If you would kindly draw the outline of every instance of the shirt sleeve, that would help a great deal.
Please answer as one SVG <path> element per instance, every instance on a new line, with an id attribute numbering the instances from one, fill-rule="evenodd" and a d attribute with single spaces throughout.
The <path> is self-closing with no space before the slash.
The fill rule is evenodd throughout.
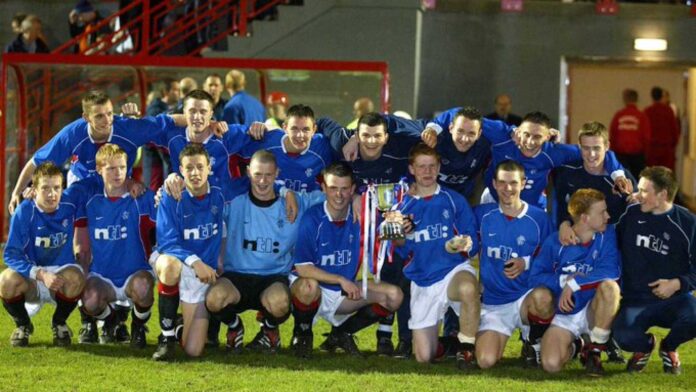
<path id="1" fill-rule="evenodd" d="M 557 231 L 551 235 L 547 237 L 542 246 L 540 251 L 533 260 L 529 279 L 530 287 L 536 287 L 543 286 L 555 293 L 560 293 L 562 288 L 560 285 L 560 275 L 555 272 L 553 266 L 559 251 L 555 237 L 559 236 Z"/>
<path id="2" fill-rule="evenodd" d="M 32 158 L 33 162 L 36 166 L 48 161 L 52 162 L 58 166 L 60 166 L 68 160 L 72 155 L 72 149 L 76 141 L 71 140 L 76 131 L 76 128 L 82 126 L 86 127 L 86 124 L 79 121 L 76 121 L 66 126 L 60 131 L 44 145 L 37 150 Z"/>
<path id="3" fill-rule="evenodd" d="M 29 260 L 26 250 L 30 240 L 29 232 L 31 224 L 31 214 L 27 208 L 20 206 L 12 217 L 6 245 L 4 251 L 4 262 L 6 266 L 20 274 L 29 280 L 32 269 L 36 266 L 35 262 Z"/>
<path id="4" fill-rule="evenodd" d="M 468 235 L 472 240 L 472 248 L 469 250 L 468 255 L 470 257 L 478 253 L 480 245 L 478 239 L 476 220 L 474 213 L 466 200 L 462 196 L 462 202 L 457 207 L 456 227 L 459 235 Z"/>
<path id="5" fill-rule="evenodd" d="M 315 264 L 317 261 L 317 240 L 316 242 L 317 230 L 316 223 L 311 215 L 307 214 L 301 219 L 298 229 L 298 234 L 293 257 L 293 265 L 308 264 Z"/>
<path id="6" fill-rule="evenodd" d="M 244 125 L 234 124 L 229 124 L 229 131 L 222 135 L 222 141 L 230 156 L 238 153 L 246 146 L 252 142 L 252 138 L 248 134 L 249 127 Z"/>
<path id="7" fill-rule="evenodd" d="M 350 132 L 334 120 L 328 117 L 322 117 L 317 120 L 317 132 L 324 135 L 327 139 L 334 153 L 338 156 L 342 156 L 342 148 L 347 143 L 351 136 L 351 132 Z"/>
<path id="8" fill-rule="evenodd" d="M 432 128 L 436 130 L 439 135 L 443 131 L 449 129 L 450 124 L 452 123 L 457 113 L 462 107 L 456 107 L 447 110 L 443 112 L 437 116 L 431 121 L 426 124 L 426 128 Z"/>
<path id="9" fill-rule="evenodd" d="M 514 130 L 513 127 L 508 125 L 501 121 L 484 118 L 482 120 L 482 136 L 490 142 L 490 144 L 494 145 L 507 142 L 511 139 L 511 134 Z"/>
<path id="10" fill-rule="evenodd" d="M 620 256 L 618 249 L 615 229 L 612 225 L 608 225 L 606 230 L 602 235 L 602 244 L 600 253 L 594 266 L 592 272 L 586 275 L 579 275 L 568 281 L 568 285 L 574 290 L 572 291 L 593 289 L 604 280 L 619 280 L 621 273 L 621 263 Z"/>

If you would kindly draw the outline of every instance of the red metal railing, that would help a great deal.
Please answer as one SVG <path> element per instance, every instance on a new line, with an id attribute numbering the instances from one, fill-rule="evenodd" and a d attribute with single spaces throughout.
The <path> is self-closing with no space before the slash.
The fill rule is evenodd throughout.
<path id="1" fill-rule="evenodd" d="M 199 2 L 196 8 L 187 8 L 183 2 L 175 1 L 164 1 L 152 6 L 150 0 L 136 0 L 127 6 L 95 24 L 90 32 L 85 31 L 54 50 L 54 54 L 72 54 L 75 46 L 84 40 L 88 40 L 95 31 L 99 32 L 109 30 L 109 33 L 103 33 L 87 46 L 81 54 L 95 55 L 112 54 L 117 46 L 131 39 L 133 43 L 132 49 L 124 50 L 119 54 L 144 55 L 154 55 L 165 54 L 169 50 L 202 33 L 208 34 L 215 27 L 226 26 L 212 36 L 205 37 L 205 42 L 196 42 L 184 49 L 187 55 L 197 55 L 205 48 L 215 44 L 232 34 L 247 36 L 250 22 L 265 12 L 278 5 L 286 3 L 286 0 L 274 0 L 261 2 L 257 0 L 211 0 Z M 139 14 L 120 26 L 118 30 L 110 30 L 116 19 L 121 19 L 135 11 Z M 165 17 L 179 15 L 180 20 L 165 26 Z"/>

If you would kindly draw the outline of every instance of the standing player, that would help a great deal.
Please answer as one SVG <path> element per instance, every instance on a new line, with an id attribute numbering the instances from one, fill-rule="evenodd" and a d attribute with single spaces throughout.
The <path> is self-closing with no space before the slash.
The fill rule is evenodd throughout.
<path id="1" fill-rule="evenodd" d="M 181 164 L 179 169 L 184 177 L 186 189 L 179 202 L 165 193 L 157 211 L 157 225 L 158 255 L 155 261 L 155 269 L 159 282 L 158 286 L 160 322 L 163 336 L 157 349 L 153 356 L 153 360 L 169 360 L 173 358 L 176 346 L 175 323 L 179 303 L 181 299 L 183 314 L 183 326 L 182 347 L 189 356 L 196 357 L 202 354 L 206 342 L 208 322 L 208 314 L 205 307 L 205 295 L 210 285 L 217 280 L 216 268 L 221 247 L 225 198 L 221 189 L 208 183 L 208 179 L 211 169 L 210 157 L 202 145 L 193 143 L 184 147 L 179 157 Z"/>
<path id="2" fill-rule="evenodd" d="M 59 168 L 51 163 L 44 163 L 37 166 L 32 177 L 35 200 L 25 200 L 20 204 L 12 217 L 8 239 L 4 252 L 4 262 L 7 267 L 0 275 L 0 295 L 4 307 L 13 319 L 16 327 L 10 338 L 11 346 L 26 346 L 34 328 L 30 320 L 30 313 L 25 305 L 32 305 L 32 316 L 46 303 L 55 303 L 56 307 L 52 320 L 53 339 L 54 345 L 65 346 L 71 343 L 71 332 L 65 322 L 76 306 L 85 283 L 82 268 L 75 263 L 72 246 L 76 206 L 70 202 L 61 199 L 63 187 L 63 176 Z"/>
<path id="3" fill-rule="evenodd" d="M 128 194 L 125 184 L 127 169 L 127 154 L 116 145 L 106 143 L 96 154 L 96 167 L 102 181 L 87 179 L 74 184 L 66 191 L 78 199 L 77 225 L 87 228 L 93 256 L 89 275 L 82 298 L 84 310 L 89 314 L 104 322 L 101 338 L 101 343 L 110 343 L 116 338 L 115 334 L 118 321 L 112 303 L 133 304 L 131 331 L 131 345 L 142 349 L 146 343 L 146 323 L 150 316 L 153 303 L 154 276 L 148 261 L 151 251 L 151 242 L 154 238 L 155 212 L 153 192 L 149 191 L 135 199 Z"/>
<path id="4" fill-rule="evenodd" d="M 604 195 L 596 189 L 579 189 L 571 197 L 568 204 L 568 210 L 574 222 L 572 228 L 581 241 L 578 245 L 564 246 L 559 242 L 558 233 L 551 234 L 546 240 L 539 255 L 534 260 L 530 278 L 533 287 L 543 286 L 551 290 L 558 300 L 557 309 L 551 325 L 544 335 L 541 344 L 541 361 L 543 369 L 548 372 L 558 372 L 577 353 L 581 334 L 589 334 L 590 340 L 583 348 L 581 358 L 590 374 L 599 375 L 603 373 L 600 356 L 609 342 L 611 325 L 619 307 L 620 289 L 617 282 L 620 277 L 620 257 L 616 242 L 616 234 L 613 225 L 606 226 L 609 219 Z"/>
<path id="5" fill-rule="evenodd" d="M 257 150 L 264 149 L 270 152 L 275 156 L 279 170 L 277 182 L 288 189 L 297 192 L 311 192 L 320 189 L 317 177 L 321 172 L 332 160 L 330 147 L 325 137 L 320 134 L 316 134 L 317 127 L 313 110 L 307 106 L 299 104 L 291 106 L 288 110 L 287 118 L 283 125 L 284 132 L 274 131 L 266 133 L 263 140 L 252 143 L 243 149 L 241 154 L 246 160 Z"/>
<path id="6" fill-rule="evenodd" d="M 696 287 L 696 221 L 694 215 L 684 208 L 673 203 L 678 187 L 674 173 L 666 167 L 655 166 L 644 169 L 640 174 L 637 196 L 639 203 L 628 207 L 617 225 L 618 241 L 622 256 L 622 299 L 621 308 L 614 324 L 614 336 L 620 347 L 634 353 L 627 365 L 628 372 L 640 372 L 646 366 L 655 344 L 655 337 L 646 331 L 653 326 L 659 326 L 670 330 L 660 344 L 659 351 L 665 373 L 679 374 L 682 370 L 677 350 L 680 345 L 696 337 L 696 298 L 690 294 Z"/>
<path id="7" fill-rule="evenodd" d="M 480 205 L 475 210 L 479 225 L 479 237 L 481 242 L 480 275 L 483 288 L 481 320 L 477 337 L 476 356 L 479 367 L 485 369 L 494 366 L 502 357 L 506 343 L 514 330 L 520 328 L 524 342 L 523 355 L 527 366 L 538 366 L 540 341 L 553 316 L 553 298 L 549 290 L 544 288 L 530 289 L 529 272 L 533 258 L 538 252 L 549 233 L 550 227 L 546 212 L 522 200 L 521 195 L 525 182 L 524 167 L 515 161 L 503 161 L 496 166 L 493 184 L 496 190 L 499 202 Z"/>
<path id="8" fill-rule="evenodd" d="M 439 185 L 437 181 L 440 165 L 440 156 L 435 150 L 423 144 L 417 144 L 411 151 L 409 158 L 409 171 L 415 178 L 407 196 L 396 208 L 404 215 L 411 217 L 415 227 L 404 241 L 397 242 L 397 252 L 411 260 L 404 269 L 404 275 L 411 280 L 411 315 L 409 326 L 413 334 L 413 351 L 418 362 L 431 362 L 438 352 L 438 342 L 439 322 L 450 305 L 460 314 L 460 328 L 457 361 L 459 367 L 470 367 L 474 362 L 474 345 L 479 316 L 479 293 L 476 272 L 466 258 L 478 250 L 478 245 L 472 242 L 475 232 L 475 218 L 466 200 L 459 194 Z"/>
<path id="9" fill-rule="evenodd" d="M 226 206 L 223 217 L 228 227 L 223 266 L 224 274 L 211 288 L 206 298 L 207 309 L 217 319 L 228 325 L 227 349 L 238 352 L 242 348 L 244 327 L 238 313 L 252 308 L 260 311 L 261 330 L 247 347 L 261 351 L 276 352 L 280 346 L 279 325 L 290 316 L 290 300 L 288 277 L 292 264 L 292 254 L 297 238 L 298 221 L 290 221 L 286 215 L 286 200 L 278 197 L 274 189 L 274 183 L 279 171 L 275 156 L 271 152 L 260 150 L 252 156 L 248 172 L 251 184 L 250 192 L 236 197 Z M 308 208 L 310 195 L 302 195 L 298 217 Z"/>
<path id="10" fill-rule="evenodd" d="M 333 163 L 323 171 L 324 182 L 322 186 L 326 199 L 325 203 L 310 208 L 301 221 L 294 257 L 295 274 L 291 275 L 293 282 L 291 287 L 295 325 L 293 332 L 292 346 L 299 357 L 310 357 L 313 346 L 312 326 L 314 317 L 317 313 L 332 324 L 332 331 L 320 348 L 331 352 L 339 348 L 352 355 L 361 355 L 353 339 L 353 334 L 399 309 L 403 297 L 400 289 L 393 284 L 368 282 L 367 298 L 363 298 L 360 286 L 355 282 L 359 268 L 361 225 L 353 219 L 352 198 L 355 188 L 352 169 L 345 163 Z"/>

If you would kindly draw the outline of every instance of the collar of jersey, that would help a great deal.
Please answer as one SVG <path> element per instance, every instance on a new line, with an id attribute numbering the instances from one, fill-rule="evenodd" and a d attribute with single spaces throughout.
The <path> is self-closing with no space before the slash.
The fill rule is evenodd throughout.
<path id="1" fill-rule="evenodd" d="M 332 217 L 330 213 L 327 208 L 327 201 L 324 201 L 323 206 L 323 208 L 328 220 L 331 222 L 336 222 Z M 350 217 L 351 219 L 352 207 L 352 203 L 347 211 L 346 218 L 342 220 L 338 220 L 338 222 L 343 221 L 347 221 Z"/>
<path id="2" fill-rule="evenodd" d="M 213 136 L 212 132 L 201 144 L 207 144 L 209 140 L 213 137 Z M 192 142 L 189 137 L 187 129 L 185 131 L 186 142 L 190 143 Z"/>
<path id="3" fill-rule="evenodd" d="M 518 219 L 523 217 L 524 216 L 525 216 L 528 211 L 529 204 L 522 200 L 523 208 L 519 214 L 517 215 L 519 216 L 513 217 Z M 505 215 L 501 208 L 499 206 L 499 212 L 500 210 L 501 214 Z"/>
<path id="4" fill-rule="evenodd" d="M 33 203 L 37 210 L 42 213 L 47 214 L 51 214 L 56 213 L 59 209 L 61 204 L 60 201 L 57 207 L 56 210 L 50 213 L 46 212 L 43 210 L 41 208 L 35 200 L 32 200 Z"/>
<path id="5" fill-rule="evenodd" d="M 90 140 L 93 144 L 97 144 L 97 143 L 93 138 L 91 134 L 91 126 L 88 122 L 87 125 L 88 129 L 87 130 L 88 136 Z M 109 136 L 106 142 L 104 143 L 110 143 L 113 135 L 113 123 L 112 126 L 110 130 Z"/>
<path id="6" fill-rule="evenodd" d="M 206 194 L 210 194 L 211 190 L 211 187 L 209 182 L 207 182 L 207 190 Z M 197 198 L 187 189 L 189 188 L 185 188 L 187 193 L 188 193 L 191 198 Z"/>
<path id="7" fill-rule="evenodd" d="M 125 198 L 130 196 L 130 194 L 127 190 L 123 195 L 118 198 Z M 103 191 L 104 197 L 108 199 L 112 198 L 111 197 L 107 195 L 106 190 L 104 187 Z"/>
<path id="8" fill-rule="evenodd" d="M 288 152 L 285 147 L 284 142 L 284 140 L 288 137 L 287 134 L 284 134 L 281 138 L 281 147 L 284 153 L 287 154 L 288 154 Z M 310 142 L 305 150 L 301 151 L 299 154 L 299 155 L 303 155 L 310 149 L 311 145 L 311 139 Z"/>
<path id="9" fill-rule="evenodd" d="M 413 198 L 416 199 L 420 199 L 432 197 L 439 194 L 441 190 L 441 188 L 439 184 L 438 183 L 436 189 L 434 193 L 428 196 L 413 195 Z"/>

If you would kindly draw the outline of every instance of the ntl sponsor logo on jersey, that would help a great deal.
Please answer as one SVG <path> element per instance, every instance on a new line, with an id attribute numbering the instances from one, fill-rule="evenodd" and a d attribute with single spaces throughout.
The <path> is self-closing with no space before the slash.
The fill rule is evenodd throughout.
<path id="1" fill-rule="evenodd" d="M 59 248 L 66 244 L 68 237 L 68 233 L 55 233 L 48 236 L 40 237 L 36 237 L 34 243 L 35 247 L 40 248 Z"/>
<path id="2" fill-rule="evenodd" d="M 275 241 L 271 238 L 263 237 L 258 237 L 256 240 L 243 239 L 243 248 L 251 251 L 265 253 L 280 253 L 279 245 L 279 241 Z"/>
<path id="3" fill-rule="evenodd" d="M 338 251 L 334 251 L 334 253 L 329 255 L 322 255 L 321 266 L 339 266 L 346 265 L 350 263 L 352 259 L 352 252 L 349 250 L 342 250 Z"/>
<path id="4" fill-rule="evenodd" d="M 116 240 L 127 239 L 127 227 L 119 225 L 111 225 L 105 228 L 95 228 L 94 232 L 94 236 L 96 240 L 109 240 L 111 241 Z"/>
<path id="5" fill-rule="evenodd" d="M 415 243 L 430 241 L 448 237 L 448 226 L 440 224 L 436 224 L 434 225 L 428 225 L 424 229 L 416 230 L 413 234 Z"/>
<path id="6" fill-rule="evenodd" d="M 637 235 L 636 240 L 636 246 L 643 247 L 664 255 L 668 255 L 669 247 L 668 245 L 664 243 L 664 240 L 656 236 L 652 235 Z"/>
<path id="7" fill-rule="evenodd" d="M 486 255 L 491 258 L 498 259 L 506 261 L 514 257 L 513 255 L 513 248 L 506 246 L 500 246 L 496 247 L 486 247 Z"/>
<path id="8" fill-rule="evenodd" d="M 214 223 L 207 223 L 209 224 L 198 225 L 197 227 L 189 228 L 184 229 L 184 240 L 205 240 L 210 238 L 218 234 L 218 224 Z"/>

